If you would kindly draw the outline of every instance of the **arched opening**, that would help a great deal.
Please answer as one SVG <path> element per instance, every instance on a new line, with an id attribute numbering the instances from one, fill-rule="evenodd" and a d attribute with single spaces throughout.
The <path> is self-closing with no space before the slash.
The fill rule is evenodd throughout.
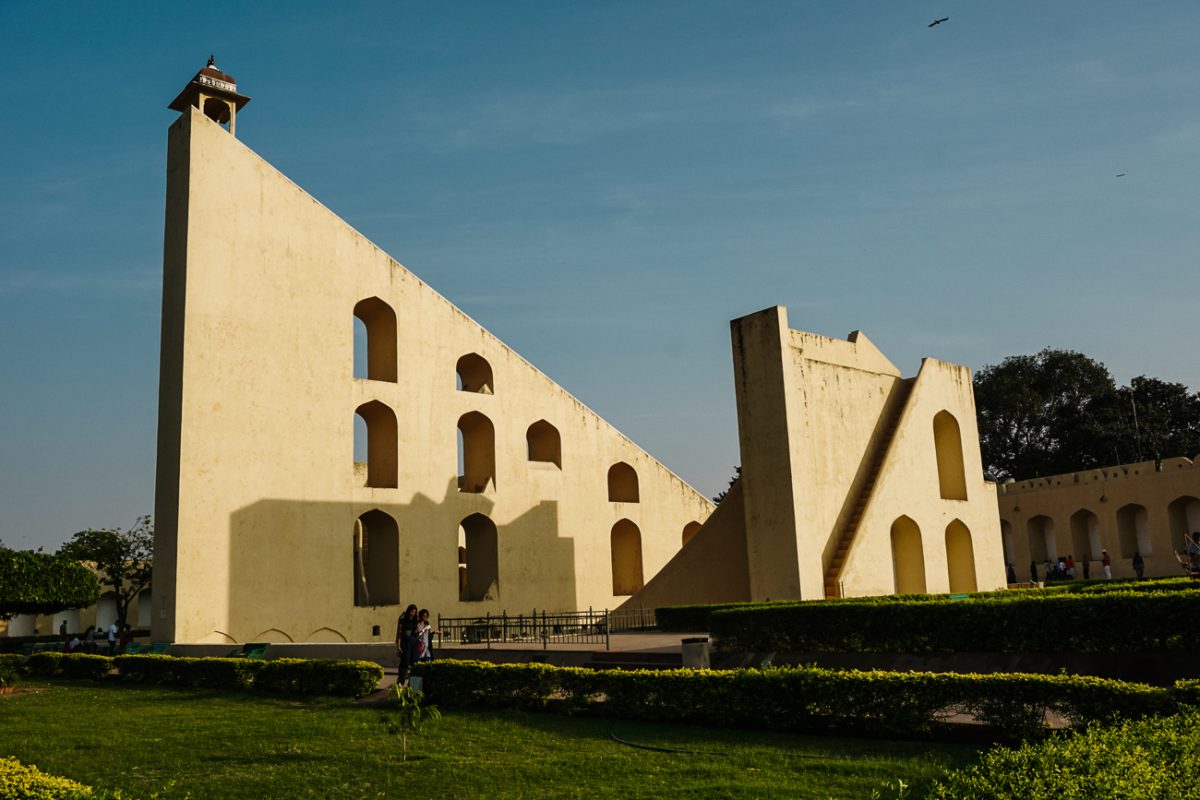
<path id="1" fill-rule="evenodd" d="M 967 500 L 967 494 L 960 427 L 955 417 L 944 409 L 933 417 L 933 429 L 940 495 L 944 499 Z"/>
<path id="2" fill-rule="evenodd" d="M 643 587 L 643 573 L 641 535 L 638 526 L 628 519 L 621 519 L 611 529 L 611 551 L 613 582 L 613 594 L 619 596 L 632 595 Z"/>
<path id="3" fill-rule="evenodd" d="M 397 523 L 391 516 L 377 508 L 363 513 L 355 520 L 353 532 L 354 579 L 354 605 L 359 607 L 372 606 L 395 605 L 399 603 L 399 536 Z"/>
<path id="4" fill-rule="evenodd" d="M 376 296 L 359 301 L 354 308 L 355 325 L 354 346 L 354 377 L 393 382 L 397 382 L 397 324 L 395 311 L 389 305 Z"/>
<path id="5" fill-rule="evenodd" d="M 702 526 L 698 521 L 691 521 L 682 529 L 682 540 L 681 544 L 685 545 L 698 533 Z"/>
<path id="6" fill-rule="evenodd" d="M 461 416 L 458 422 L 459 445 L 458 488 L 463 493 L 482 493 L 490 487 L 495 489 L 495 439 L 494 426 L 486 416 L 478 412 L 470 412 Z"/>
<path id="7" fill-rule="evenodd" d="M 485 515 L 477 513 L 466 517 L 459 525 L 459 600 L 464 601 L 475 601 L 494 600 L 499 598 L 498 573 L 498 537 L 496 525 Z"/>
<path id="8" fill-rule="evenodd" d="M 225 99 L 213 97 L 206 97 L 203 101 L 202 111 L 204 115 L 218 124 L 228 128 L 234 113 L 234 105 Z"/>
<path id="9" fill-rule="evenodd" d="M 607 474 L 609 502 L 626 502 L 635 503 L 639 502 L 639 486 L 637 474 L 633 467 L 624 462 L 619 462 L 611 466 Z"/>
<path id="10" fill-rule="evenodd" d="M 1100 539 L 1098 515 L 1086 509 L 1080 509 L 1071 516 L 1069 522 L 1071 534 L 1071 544 L 1072 550 L 1070 554 L 1076 561 L 1083 560 L 1094 560 L 1099 558 L 1103 545 Z"/>
<path id="11" fill-rule="evenodd" d="M 470 353 L 459 358 L 456 365 L 457 382 L 455 387 L 460 391 L 487 394 L 494 394 L 493 375 L 489 362 L 478 354 Z"/>
<path id="12" fill-rule="evenodd" d="M 103 593 L 96 607 L 96 627 L 98 632 L 97 637 L 101 638 L 99 632 L 104 630 L 111 624 L 116 622 L 118 615 L 117 610 L 116 595 L 112 591 Z"/>
<path id="13" fill-rule="evenodd" d="M 147 587 L 138 594 L 137 601 L 137 618 L 136 627 L 146 629 L 151 627 L 153 617 L 152 592 L 151 588 Z"/>
<path id="14" fill-rule="evenodd" d="M 48 633 L 58 634 L 63 623 L 65 622 L 67 633 L 71 634 L 81 632 L 80 623 L 80 609 L 68 609 L 57 613 L 53 615 L 51 630 Z M 147 627 L 148 624 L 143 624 L 139 623 L 139 627 Z"/>
<path id="15" fill-rule="evenodd" d="M 950 593 L 968 593 L 977 591 L 977 583 L 972 538 L 969 530 L 962 521 L 955 519 L 946 527 L 945 542 Z"/>
<path id="16" fill-rule="evenodd" d="M 1040 565 L 1046 561 L 1057 557 L 1057 545 L 1053 521 L 1046 515 L 1037 515 L 1027 521 L 1027 532 L 1030 556 L 1032 561 L 1036 562 Z"/>
<path id="17" fill-rule="evenodd" d="M 1008 521 L 1002 519 L 1000 523 L 1001 529 L 1003 554 L 1006 564 L 1016 564 L 1014 533 L 1012 524 Z"/>
<path id="18" fill-rule="evenodd" d="M 1171 502 L 1168 506 L 1168 516 L 1172 547 L 1182 552 L 1186 552 L 1186 542 L 1193 532 L 1200 532 L 1200 499 L 1192 496 L 1182 496 Z"/>
<path id="19" fill-rule="evenodd" d="M 546 420 L 542 419 L 529 426 L 526 432 L 528 460 L 534 462 L 549 463 L 561 468 L 561 439 L 558 429 Z"/>
<path id="20" fill-rule="evenodd" d="M 1144 557 L 1152 554 L 1152 547 L 1149 532 L 1147 508 L 1139 504 L 1127 504 L 1119 509 L 1116 516 L 1119 547 L 1123 558 L 1132 558 L 1135 552 Z"/>
<path id="21" fill-rule="evenodd" d="M 356 474 L 362 471 L 361 463 L 365 462 L 365 487 L 394 488 L 398 486 L 398 433 L 396 416 L 390 408 L 378 401 L 370 401 L 356 408 L 356 414 L 361 423 L 356 421 L 355 434 L 355 460 Z M 359 450 L 365 439 L 365 453 Z"/>
<path id="22" fill-rule="evenodd" d="M 917 523 L 907 516 L 901 516 L 892 524 L 890 533 L 895 587 L 895 594 L 925 593 L 926 589 L 926 580 L 921 533 Z"/>

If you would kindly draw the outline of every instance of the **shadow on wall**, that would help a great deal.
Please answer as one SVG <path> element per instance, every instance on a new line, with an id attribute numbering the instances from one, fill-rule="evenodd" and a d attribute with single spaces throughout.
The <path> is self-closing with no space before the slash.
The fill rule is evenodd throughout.
<path id="1" fill-rule="evenodd" d="M 407 503 L 355 501 L 321 502 L 267 499 L 243 507 L 230 515 L 228 621 L 213 620 L 217 630 L 195 633 L 207 641 L 324 642 L 390 640 L 399 611 L 410 602 L 450 617 L 518 609 L 574 610 L 577 602 L 574 540 L 560 537 L 557 502 L 543 501 L 512 521 L 493 520 L 497 532 L 492 553 L 466 553 L 467 570 L 486 570 L 495 574 L 471 576 L 471 585 L 488 585 L 480 600 L 460 601 L 460 525 L 477 528 L 480 517 L 488 519 L 494 503 L 484 495 L 459 493 L 456 480 L 450 480 L 441 501 L 419 494 Z M 368 595 L 386 601 L 381 605 L 364 604 L 363 583 L 373 582 Z M 398 557 L 398 570 L 379 562 Z M 608 564 L 596 580 L 609 582 Z M 185 608 L 176 612 L 181 619 L 189 615 Z M 372 633 L 372 625 L 381 625 L 379 634 Z"/>

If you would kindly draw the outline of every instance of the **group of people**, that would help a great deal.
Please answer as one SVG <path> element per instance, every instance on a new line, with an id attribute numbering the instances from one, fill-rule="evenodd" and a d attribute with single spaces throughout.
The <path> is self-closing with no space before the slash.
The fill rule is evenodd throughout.
<path id="1" fill-rule="evenodd" d="M 1070 580 L 1077 578 L 1077 566 L 1081 567 L 1083 580 L 1090 579 L 1090 558 L 1086 555 L 1077 563 L 1069 553 L 1066 557 L 1060 556 L 1053 561 L 1046 559 L 1041 566 L 1043 577 L 1039 577 L 1039 566 L 1034 559 L 1030 564 L 1031 581 L 1036 582 L 1042 581 Z M 1101 549 L 1100 560 L 1104 579 L 1111 580 L 1113 576 L 1111 557 L 1106 549 Z M 1140 581 L 1144 576 L 1145 562 L 1139 551 L 1134 551 L 1131 560 L 1131 566 Z M 1007 566 L 1007 575 L 1009 583 L 1016 583 L 1016 573 L 1011 561 Z M 1200 555 L 1200 542 L 1197 542 L 1197 554 Z"/>
<path id="2" fill-rule="evenodd" d="M 420 661 L 433 660 L 432 637 L 441 634 L 433 628 L 430 618 L 430 612 L 426 609 L 418 609 L 415 604 L 410 604 L 397 620 L 396 645 L 399 658 L 399 680 L 402 685 L 407 685 L 409 675 L 412 665 Z"/>
<path id="3" fill-rule="evenodd" d="M 83 633 L 68 634 L 67 623 L 64 619 L 59 626 L 59 634 L 64 643 L 64 652 L 100 653 L 100 637 L 104 635 L 105 650 L 104 654 L 113 656 L 123 651 L 132 639 L 132 630 L 130 624 L 125 624 L 120 630 L 116 622 L 112 622 L 103 633 L 91 624 Z"/>

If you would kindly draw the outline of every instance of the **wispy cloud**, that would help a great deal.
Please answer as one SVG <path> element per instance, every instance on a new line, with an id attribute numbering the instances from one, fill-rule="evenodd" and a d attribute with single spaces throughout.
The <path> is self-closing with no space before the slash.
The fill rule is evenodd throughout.
<path id="1" fill-rule="evenodd" d="M 727 94 L 728 88 L 717 85 L 658 86 L 542 92 L 509 92 L 487 96 L 467 106 L 447 110 L 431 103 L 413 110 L 417 124 L 434 136 L 434 147 L 446 149 L 508 146 L 518 143 L 573 145 L 710 113 L 708 101 Z"/>
<path id="2" fill-rule="evenodd" d="M 0 296 L 49 293 L 71 295 L 100 292 L 126 294 L 158 291 L 161 285 L 160 272 L 156 269 L 133 269 L 116 272 L 94 273 L 29 270 L 17 270 L 0 273 Z"/>

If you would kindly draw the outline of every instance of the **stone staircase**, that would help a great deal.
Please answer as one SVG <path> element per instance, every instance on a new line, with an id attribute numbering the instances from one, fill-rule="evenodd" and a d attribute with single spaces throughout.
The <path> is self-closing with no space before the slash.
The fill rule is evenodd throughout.
<path id="1" fill-rule="evenodd" d="M 855 503 L 844 523 L 838 536 L 837 547 L 824 572 L 825 599 L 841 598 L 840 579 L 846 560 L 894 437 L 911 391 L 915 378 L 898 381 L 885 404 L 880 424 L 869 446 L 870 451 L 869 462 L 856 490 L 852 489 L 855 495 Z"/>

